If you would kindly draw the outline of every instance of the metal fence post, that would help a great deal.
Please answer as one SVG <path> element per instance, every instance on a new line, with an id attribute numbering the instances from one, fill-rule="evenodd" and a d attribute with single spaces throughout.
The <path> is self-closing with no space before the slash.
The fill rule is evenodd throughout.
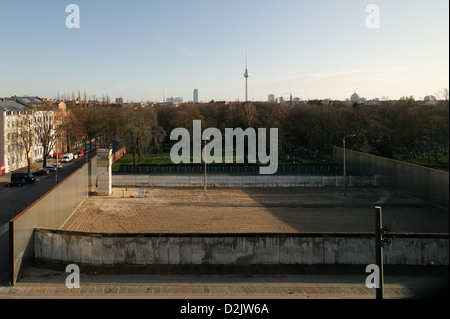
<path id="1" fill-rule="evenodd" d="M 376 264 L 379 270 L 379 283 L 376 289 L 376 299 L 383 299 L 383 261 L 382 232 L 381 227 L 382 229 L 382 208 L 378 206 L 375 206 L 375 237 L 376 259 Z"/>

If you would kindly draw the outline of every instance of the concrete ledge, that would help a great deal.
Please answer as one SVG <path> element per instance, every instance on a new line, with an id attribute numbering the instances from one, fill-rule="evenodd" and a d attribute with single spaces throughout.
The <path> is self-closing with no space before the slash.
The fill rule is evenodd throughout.
<path id="1" fill-rule="evenodd" d="M 368 233 L 282 234 L 97 234 L 57 230 L 35 229 L 34 253 L 37 260 L 59 261 L 98 265 L 111 265 L 132 264 L 141 265 L 164 264 L 210 264 L 233 265 L 268 264 L 368 264 L 375 263 L 375 240 L 373 234 Z M 395 265 L 448 265 L 449 238 L 447 234 L 404 234 L 392 234 L 392 245 L 385 248 L 385 263 Z"/>
<path id="2" fill-rule="evenodd" d="M 313 175 L 309 176 L 289 175 L 245 175 L 241 176 L 231 175 L 221 175 L 209 174 L 207 177 L 207 186 L 210 187 L 335 187 L 341 187 L 343 184 L 343 177 L 335 175 Z M 142 186 L 155 187 L 203 187 L 204 179 L 203 175 L 169 174 L 161 174 L 155 175 L 141 174 L 131 175 L 120 174 L 116 175 L 112 175 L 112 187 L 138 187 Z M 380 184 L 379 176 L 347 176 L 347 187 L 378 187 Z"/>

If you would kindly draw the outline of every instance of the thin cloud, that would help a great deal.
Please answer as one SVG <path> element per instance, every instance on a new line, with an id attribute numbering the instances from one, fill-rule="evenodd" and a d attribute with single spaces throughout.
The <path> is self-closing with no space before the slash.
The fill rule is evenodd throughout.
<path id="1" fill-rule="evenodd" d="M 401 67 L 387 67 L 383 68 L 363 69 L 358 69 L 348 70 L 337 72 L 331 72 L 315 73 L 275 79 L 268 81 L 264 81 L 255 83 L 255 85 L 260 85 L 277 83 L 299 81 L 322 81 L 336 79 L 343 79 L 356 78 L 360 79 L 367 78 L 377 78 L 391 76 L 398 74 L 409 69 L 409 67 L 399 66 Z"/>
<path id="2" fill-rule="evenodd" d="M 160 35 L 157 40 L 158 44 L 159 45 L 166 48 L 183 53 L 190 54 L 194 54 L 194 51 L 193 51 L 188 47 L 184 45 L 170 41 L 168 40 L 166 36 L 162 35 Z"/>

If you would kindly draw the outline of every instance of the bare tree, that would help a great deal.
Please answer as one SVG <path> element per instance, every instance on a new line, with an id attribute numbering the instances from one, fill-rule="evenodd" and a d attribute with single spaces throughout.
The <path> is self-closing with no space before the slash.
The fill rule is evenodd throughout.
<path id="1" fill-rule="evenodd" d="M 47 110 L 43 110 L 34 112 L 35 116 L 34 126 L 35 130 L 35 136 L 37 144 L 42 147 L 43 153 L 43 166 L 46 167 L 47 157 L 55 145 L 57 138 L 59 134 L 59 128 L 55 127 L 54 118 L 54 112 Z"/>
<path id="2" fill-rule="evenodd" d="M 22 119 L 18 128 L 18 133 L 17 131 L 19 141 L 20 141 L 21 148 L 25 153 L 26 158 L 27 156 L 27 165 L 28 173 L 30 173 L 31 167 L 31 159 L 32 151 L 34 143 L 34 133 L 33 118 L 31 114 L 26 114 Z"/>
<path id="3" fill-rule="evenodd" d="M 256 107 L 254 103 L 250 102 L 247 102 L 243 103 L 243 106 L 245 113 L 248 127 L 252 127 L 256 119 Z"/>
<path id="4" fill-rule="evenodd" d="M 127 152 L 131 153 L 133 157 L 133 165 L 136 165 L 136 159 L 140 160 L 146 151 L 149 150 L 151 143 L 154 142 L 157 146 L 163 135 L 163 131 L 157 124 L 157 115 L 153 109 L 143 108 L 137 106 L 124 112 L 123 125 L 121 133 L 123 142 L 127 147 Z"/>
<path id="5" fill-rule="evenodd" d="M 443 90 L 439 90 L 436 94 L 438 96 L 438 100 L 441 105 L 447 107 L 449 107 L 449 89 L 445 88 Z"/>

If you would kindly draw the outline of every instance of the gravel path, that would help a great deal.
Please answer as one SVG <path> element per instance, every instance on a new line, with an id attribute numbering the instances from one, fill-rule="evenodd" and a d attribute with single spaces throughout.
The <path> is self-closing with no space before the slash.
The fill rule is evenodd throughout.
<path id="1" fill-rule="evenodd" d="M 312 188 L 262 188 L 224 189 L 210 188 L 205 196 L 200 188 L 147 188 L 145 198 L 138 198 L 138 188 L 128 188 L 123 197 L 123 188 L 114 188 L 110 197 L 92 196 L 87 199 L 62 228 L 66 230 L 90 232 L 117 233 L 286 233 L 309 232 L 372 232 L 374 227 L 373 208 L 377 204 L 388 207 L 385 211 L 385 225 L 389 224 L 394 232 L 448 232 L 448 212 L 425 206 L 417 200 L 392 194 L 381 188 L 362 188 L 349 190 L 345 198 L 340 189 Z M 447 226 L 435 227 L 447 218 Z M 434 216 L 439 219 L 431 220 L 425 216 Z"/>

